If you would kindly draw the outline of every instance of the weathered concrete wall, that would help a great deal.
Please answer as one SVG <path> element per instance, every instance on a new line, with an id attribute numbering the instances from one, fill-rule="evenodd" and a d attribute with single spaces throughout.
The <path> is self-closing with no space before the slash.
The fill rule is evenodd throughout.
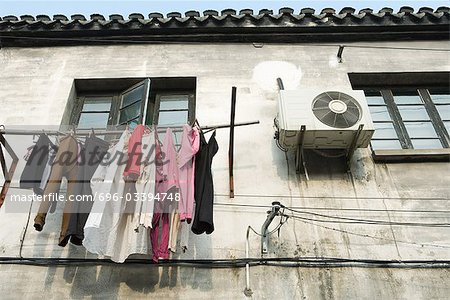
<path id="1" fill-rule="evenodd" d="M 245 269 L 196 269 L 185 267 L 157 267 L 150 265 L 128 265 L 88 267 L 37 267 L 0 265 L 2 277 L 2 299 L 17 299 L 8 295 L 21 295 L 21 299 L 35 299 L 42 295 L 47 299 L 87 298 L 98 299 L 150 298 L 160 299 L 245 299 L 243 292 L 243 283 L 245 283 Z M 448 284 L 449 271 L 424 269 L 417 270 L 364 268 L 340 268 L 334 269 L 298 268 L 256 267 L 251 269 L 253 294 L 253 299 L 405 299 L 448 299 L 450 288 Z"/>
<path id="2" fill-rule="evenodd" d="M 217 130 L 217 138 L 220 149 L 213 163 L 216 196 L 215 217 L 215 231 L 212 235 L 192 236 L 189 251 L 174 258 L 244 258 L 246 228 L 250 225 L 259 230 L 266 216 L 266 208 L 238 207 L 229 204 L 269 205 L 275 199 L 289 206 L 326 207 L 331 209 L 314 211 L 339 216 L 399 221 L 450 223 L 449 213 L 395 213 L 382 210 L 448 210 L 450 189 L 450 163 L 392 164 L 373 164 L 368 149 L 358 150 L 352 162 L 353 178 L 342 172 L 333 172 L 333 165 L 308 166 L 313 173 L 309 181 L 295 174 L 293 156 L 289 155 L 289 169 L 284 154 L 275 145 L 273 138 L 273 119 L 276 114 L 276 77 L 283 78 L 286 89 L 315 85 L 332 88 L 349 85 L 347 72 L 391 72 L 450 71 L 450 58 L 446 52 L 345 48 L 343 63 L 338 64 L 336 58 L 337 46 L 319 47 L 304 45 L 265 45 L 260 49 L 244 45 L 152 45 L 38 48 L 19 49 L 7 48 L 0 49 L 0 125 L 60 125 L 75 78 L 91 78 L 197 76 L 196 115 L 202 125 L 229 123 L 231 85 L 238 87 L 236 122 L 259 120 L 260 124 L 235 129 L 235 199 L 228 198 L 228 130 Z M 3 283 L 0 289 L 6 295 L 16 286 L 29 282 L 19 289 L 32 299 L 40 291 L 55 292 L 54 297 L 166 296 L 189 298 L 203 297 L 240 298 L 245 283 L 243 271 L 180 269 L 176 278 L 165 288 L 162 268 L 133 266 L 69 268 L 22 267 L 1 265 L 0 279 Z M 270 255 L 282 257 L 305 256 L 327 256 L 349 258 L 391 259 L 450 259 L 450 231 L 446 228 L 438 228 L 320 223 L 319 226 L 292 219 L 282 229 L 279 238 L 273 237 Z M 251 270 L 255 298 L 273 298 L 280 295 L 284 298 L 374 298 L 446 298 L 449 284 L 448 270 L 318 269 L 289 269 L 258 267 Z M 30 221 L 23 244 L 22 257 L 96 257 L 72 245 L 60 249 L 56 244 L 61 216 L 60 206 L 57 213 L 49 216 L 43 233 L 35 232 Z M 0 211 L 0 255 L 5 257 L 18 256 L 23 229 L 27 225 L 28 214 L 8 214 L 3 207 Z M 401 47 L 440 48 L 448 47 L 446 42 L 403 42 L 376 44 Z M 259 257 L 259 238 L 251 236 L 251 256 Z M 381 210 L 369 212 L 333 210 L 333 208 L 364 208 Z M 15 192 L 23 165 L 23 161 L 18 168 L 11 193 Z M 191 280 L 191 272 L 200 272 Z"/>

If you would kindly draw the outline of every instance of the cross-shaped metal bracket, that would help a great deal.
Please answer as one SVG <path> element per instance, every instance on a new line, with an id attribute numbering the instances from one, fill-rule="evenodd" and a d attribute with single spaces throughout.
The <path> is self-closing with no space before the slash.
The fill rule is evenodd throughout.
<path id="1" fill-rule="evenodd" d="M 0 208 L 3 204 L 7 193 L 12 179 L 19 160 L 17 156 L 4 137 L 4 136 L 0 131 L 0 162 L 3 174 L 5 181 L 2 186 L 0 194 Z M 12 162 L 9 168 L 6 166 L 5 155 L 4 157 L 3 146 L 6 151 L 10 156 L 12 158 Z"/>

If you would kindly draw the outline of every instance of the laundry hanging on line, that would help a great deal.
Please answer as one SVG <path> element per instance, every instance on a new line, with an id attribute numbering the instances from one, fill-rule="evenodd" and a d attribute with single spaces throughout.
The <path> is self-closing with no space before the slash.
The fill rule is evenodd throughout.
<path id="1" fill-rule="evenodd" d="M 159 141 L 156 127 L 137 126 L 132 133 L 126 128 L 118 141 L 112 145 L 95 136 L 87 137 L 82 145 L 73 134 L 62 138 L 55 155 L 46 152 L 47 163 L 52 160 L 49 178 L 40 193 L 44 196 L 59 192 L 62 178 L 66 178 L 68 183 L 66 197 L 81 197 L 84 201 L 65 201 L 62 222 L 58 244 L 64 247 L 69 241 L 75 245 L 83 245 L 90 252 L 122 262 L 131 254 L 152 254 L 153 261 L 170 258 L 170 254 L 180 250 L 187 251 L 189 232 L 200 233 L 190 229 L 198 214 L 203 223 L 204 215 L 210 215 L 210 229 L 203 231 L 209 233 L 213 232 L 212 214 L 213 193 L 200 194 L 203 198 L 198 200 L 194 194 L 200 183 L 196 178 L 197 173 L 195 166 L 197 160 L 209 159 L 197 155 L 202 149 L 201 137 L 204 139 L 201 129 L 185 124 L 184 127 L 180 145 L 173 144 L 173 132 L 167 128 L 163 144 Z M 42 201 L 34 221 L 35 228 L 39 231 L 44 230 L 46 216 L 52 205 L 52 201 Z M 27 180 L 20 181 L 24 188 L 42 187 L 45 172 L 40 170 L 37 176 L 35 172 L 30 176 L 37 179 L 30 184 Z M 29 170 L 33 170 L 33 152 L 37 155 L 37 146 L 50 144 L 43 136 L 42 141 L 37 143 L 31 152 L 27 164 Z M 69 154 L 75 159 L 62 163 L 62 156 Z M 25 179 L 30 175 L 26 169 L 21 177 Z M 212 177 L 210 182 L 202 186 L 212 186 Z M 161 224 L 162 228 L 161 234 L 157 229 Z M 201 207 L 209 211 L 201 213 Z M 180 235 L 180 246 L 176 246 Z M 210 209 L 205 203 L 211 203 Z M 210 194 L 211 199 L 205 199 Z"/>

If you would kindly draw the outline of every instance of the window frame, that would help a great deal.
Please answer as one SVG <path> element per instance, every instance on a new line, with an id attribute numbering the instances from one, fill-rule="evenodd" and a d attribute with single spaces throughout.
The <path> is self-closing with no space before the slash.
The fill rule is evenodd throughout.
<path id="1" fill-rule="evenodd" d="M 140 119 L 138 123 L 142 124 L 146 117 L 148 102 L 152 100 L 149 97 L 149 91 L 151 84 L 151 80 L 148 78 L 128 88 L 122 92 L 118 95 L 119 99 L 119 104 L 117 108 L 117 118 L 115 122 L 117 126 L 125 125 L 136 119 Z M 139 115 L 131 119 L 128 119 L 124 122 L 120 123 L 121 111 L 133 105 L 139 101 L 141 102 Z M 126 105 L 127 106 L 122 106 L 124 99 L 124 95 L 135 89 L 139 87 L 139 86 L 143 86 L 144 91 L 141 97 L 141 99 Z"/>
<path id="2" fill-rule="evenodd" d="M 142 84 L 144 84 L 145 91 L 141 101 L 141 112 L 139 118 L 139 124 L 153 125 L 159 116 L 159 102 L 157 103 L 157 95 L 165 95 L 188 94 L 188 124 L 194 123 L 196 112 L 195 113 L 196 85 L 196 77 L 157 77 L 153 78 L 145 77 L 143 78 L 111 78 L 77 79 L 74 80 L 74 92 L 66 106 L 66 113 L 69 126 L 78 126 L 86 99 L 102 97 L 111 97 L 111 105 L 108 119 L 107 128 L 123 126 L 119 122 L 120 116 L 121 104 L 123 100 L 122 96 Z M 63 122 L 61 126 L 65 126 Z"/>
<path id="3" fill-rule="evenodd" d="M 450 162 L 450 139 L 448 131 L 445 127 L 444 121 L 441 117 L 436 107 L 439 105 L 450 105 L 450 103 L 437 104 L 432 101 L 430 89 L 423 88 L 414 89 L 420 99 L 429 119 L 425 121 L 431 123 L 436 133 L 436 137 L 411 138 L 404 124 L 424 121 L 426 120 L 403 120 L 398 107 L 412 106 L 417 104 L 399 104 L 395 102 L 395 89 L 384 89 L 376 91 L 380 94 L 386 104 L 369 104 L 369 107 L 386 106 L 388 113 L 392 121 L 374 121 L 374 123 L 392 123 L 396 133 L 402 149 L 374 149 L 371 142 L 370 146 L 372 153 L 375 162 L 403 162 L 440 161 Z M 432 148 L 428 149 L 414 148 L 412 141 L 415 139 L 438 139 L 443 147 L 439 148 Z M 374 95 L 374 89 L 365 90 L 367 97 Z M 374 140 L 395 140 L 393 139 L 386 139 L 378 138 Z M 450 94 L 447 91 L 442 94 Z"/>
<path id="4" fill-rule="evenodd" d="M 164 91 L 156 91 L 155 98 L 152 119 L 152 124 L 158 125 L 159 120 L 160 106 L 160 100 L 162 96 L 175 95 L 188 95 L 188 109 L 187 107 L 188 114 L 187 123 L 192 124 L 195 120 L 195 91 L 191 90 L 177 91 L 179 90 L 170 91 L 169 89 Z M 187 109 L 182 109 L 180 110 L 163 110 L 166 111 L 184 111 Z"/>
<path id="5" fill-rule="evenodd" d="M 107 97 L 111 98 L 111 105 L 108 118 L 107 126 L 115 125 L 113 123 L 117 116 L 117 110 L 114 108 L 117 106 L 118 96 L 117 94 L 106 93 L 104 92 L 97 93 L 90 93 L 81 95 L 76 98 L 76 103 L 72 113 L 71 118 L 70 125 L 79 127 L 78 126 L 81 116 L 83 112 L 83 107 L 87 99 L 94 98 Z M 98 129 L 97 127 L 93 129 Z"/>

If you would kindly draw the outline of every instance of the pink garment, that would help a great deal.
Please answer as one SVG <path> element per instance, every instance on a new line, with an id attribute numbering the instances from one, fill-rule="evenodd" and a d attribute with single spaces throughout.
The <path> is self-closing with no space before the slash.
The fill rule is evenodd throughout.
<path id="1" fill-rule="evenodd" d="M 169 252 L 168 248 L 169 240 L 169 205 L 168 201 L 161 201 L 164 197 L 163 193 L 167 193 L 167 191 L 177 183 L 177 179 L 176 156 L 175 147 L 173 141 L 172 131 L 168 127 L 162 148 L 156 139 L 155 151 L 156 173 L 156 193 L 160 195 L 155 198 L 154 211 L 152 223 L 152 228 L 150 231 L 150 235 L 154 262 L 158 262 L 158 258 L 169 259 Z M 160 223 L 162 223 L 161 238 L 159 240 L 159 231 Z"/>
<path id="2" fill-rule="evenodd" d="M 152 223 L 152 228 L 150 231 L 150 235 L 152 247 L 152 251 L 153 255 L 152 259 L 154 262 L 158 262 L 159 258 L 164 259 L 168 259 L 169 257 L 168 245 L 169 241 L 169 214 L 158 211 L 154 213 Z M 162 227 L 161 240 L 159 243 L 159 231 L 160 221 L 162 222 Z"/>
<path id="3" fill-rule="evenodd" d="M 179 188 L 179 179 L 177 158 L 177 154 L 174 143 L 172 130 L 167 127 L 162 149 L 164 156 L 163 163 L 164 161 L 163 169 L 163 173 L 166 177 L 165 179 L 165 183 L 162 188 L 161 192 L 166 192 L 170 189 L 174 187 Z"/>
<path id="4" fill-rule="evenodd" d="M 140 165 L 142 161 L 142 137 L 144 133 L 145 129 L 144 125 L 140 124 L 134 129 L 132 134 L 128 142 L 128 159 L 126 167 L 123 176 L 128 176 L 132 174 L 139 176 L 140 174 Z"/>
<path id="5" fill-rule="evenodd" d="M 162 165 L 157 163 L 157 173 L 156 192 L 160 194 L 159 200 L 164 197 L 162 193 L 170 193 L 174 191 L 180 194 L 180 201 L 176 202 L 167 198 L 165 201 L 155 202 L 154 213 L 151 232 L 150 233 L 153 252 L 153 261 L 157 262 L 159 258 L 165 259 L 169 258 L 169 254 L 170 220 L 171 215 L 177 213 L 177 208 L 180 215 L 180 220 L 187 220 L 189 223 L 192 218 L 194 198 L 194 158 L 199 149 L 199 134 L 196 128 L 192 128 L 188 125 L 183 126 L 183 132 L 180 151 L 177 153 L 174 145 L 172 130 L 167 128 L 162 148 L 156 145 L 155 153 L 157 158 L 162 156 Z M 161 239 L 159 239 L 159 230 L 160 222 L 162 222 L 162 228 Z"/>
<path id="6" fill-rule="evenodd" d="M 178 153 L 178 179 L 181 197 L 179 205 L 180 219 L 182 221 L 186 220 L 189 224 L 192 218 L 194 201 L 194 182 L 195 160 L 195 155 L 199 149 L 199 134 L 197 128 L 193 128 L 186 124 L 183 127 L 183 133 L 181 143 L 181 147 Z"/>

